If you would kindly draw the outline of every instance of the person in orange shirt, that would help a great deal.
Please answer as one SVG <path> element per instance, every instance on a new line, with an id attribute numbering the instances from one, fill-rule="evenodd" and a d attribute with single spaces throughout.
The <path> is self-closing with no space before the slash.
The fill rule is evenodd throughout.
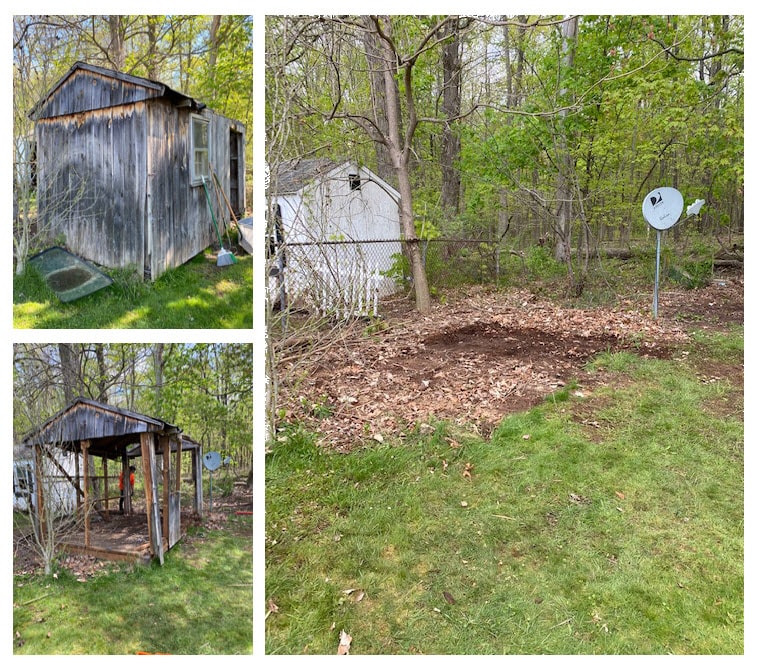
<path id="1" fill-rule="evenodd" d="M 124 471 L 122 470 L 119 475 L 120 502 L 119 505 L 120 513 L 123 514 L 125 497 L 124 484 Z M 129 469 L 130 474 L 129 477 L 129 483 L 130 487 L 129 491 L 131 496 L 134 492 L 135 475 L 136 467 L 132 465 Z"/>

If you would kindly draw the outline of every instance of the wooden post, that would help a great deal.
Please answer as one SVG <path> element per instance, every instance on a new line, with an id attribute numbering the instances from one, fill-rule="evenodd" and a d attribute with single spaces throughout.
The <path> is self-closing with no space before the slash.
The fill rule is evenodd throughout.
<path id="1" fill-rule="evenodd" d="M 143 467 L 144 484 L 146 500 L 146 512 L 148 524 L 149 538 L 153 555 L 157 557 L 163 566 L 163 547 L 158 498 L 157 483 L 154 476 L 154 471 L 156 459 L 155 450 L 155 433 L 141 433 L 140 438 Z"/>
<path id="2" fill-rule="evenodd" d="M 176 440 L 177 447 L 175 459 L 175 486 L 174 490 L 179 493 L 181 490 L 181 477 L 182 455 L 182 441 L 181 436 Z"/>
<path id="3" fill-rule="evenodd" d="M 82 440 L 80 443 L 83 457 L 84 493 L 84 544 L 85 548 L 89 548 L 90 544 L 90 520 L 89 516 L 90 500 L 90 496 L 89 463 L 88 452 L 90 444 L 90 440 Z"/>
<path id="4" fill-rule="evenodd" d="M 202 478 L 202 448 L 193 449 L 193 478 L 195 486 L 195 513 L 202 518 L 203 516 L 203 501 Z"/>
<path id="5" fill-rule="evenodd" d="M 104 503 L 105 501 L 104 513 L 105 519 L 108 520 L 109 518 L 109 493 L 108 470 L 108 460 L 104 455 L 102 458 L 103 467 L 104 491 Z"/>
<path id="6" fill-rule="evenodd" d="M 169 505 L 170 483 L 170 455 L 171 443 L 168 435 L 160 435 L 159 442 L 162 452 L 162 487 L 163 485 L 162 508 L 163 512 L 162 517 L 162 527 L 163 537 L 169 538 Z"/>

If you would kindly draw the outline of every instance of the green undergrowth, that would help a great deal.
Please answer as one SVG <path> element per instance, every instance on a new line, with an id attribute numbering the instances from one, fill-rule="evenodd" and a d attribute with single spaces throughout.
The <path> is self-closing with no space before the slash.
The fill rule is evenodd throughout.
<path id="1" fill-rule="evenodd" d="M 266 596 L 276 607 L 267 618 L 267 653 L 336 653 L 340 630 L 352 635 L 352 654 L 743 654 L 743 429 L 741 411 L 723 412 L 720 408 L 742 396 L 730 378 L 706 379 L 687 356 L 671 361 L 649 360 L 625 353 L 602 355 L 590 368 L 614 373 L 621 380 L 587 393 L 558 393 L 536 409 L 506 418 L 488 441 L 448 424 L 428 421 L 395 444 L 385 444 L 343 455 L 319 449 L 315 435 L 291 425 L 267 457 Z M 741 334 L 721 339 L 701 338 L 699 364 L 713 358 L 739 365 Z"/>

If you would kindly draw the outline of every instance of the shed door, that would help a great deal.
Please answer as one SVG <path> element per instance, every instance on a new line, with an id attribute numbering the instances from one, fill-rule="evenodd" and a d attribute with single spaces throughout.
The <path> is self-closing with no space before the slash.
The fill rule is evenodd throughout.
<path id="1" fill-rule="evenodd" d="M 243 212 L 242 183 L 243 178 L 241 173 L 241 169 L 243 165 L 243 159 L 242 133 L 238 132 L 234 130 L 230 130 L 230 190 L 229 197 L 236 216 L 240 216 Z"/>

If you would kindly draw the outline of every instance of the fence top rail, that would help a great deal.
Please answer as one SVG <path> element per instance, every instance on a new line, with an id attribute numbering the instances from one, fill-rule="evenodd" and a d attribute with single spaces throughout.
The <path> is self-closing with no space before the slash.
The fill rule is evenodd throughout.
<path id="1" fill-rule="evenodd" d="M 410 239 L 393 238 L 389 239 L 370 239 L 348 240 L 324 240 L 300 242 L 288 242 L 282 243 L 282 246 L 292 247 L 305 246 L 355 245 L 360 244 L 387 243 L 419 242 L 426 243 L 441 243 L 478 244 L 483 243 L 492 244 L 495 240 L 479 239 L 437 238 L 433 239 Z"/>

